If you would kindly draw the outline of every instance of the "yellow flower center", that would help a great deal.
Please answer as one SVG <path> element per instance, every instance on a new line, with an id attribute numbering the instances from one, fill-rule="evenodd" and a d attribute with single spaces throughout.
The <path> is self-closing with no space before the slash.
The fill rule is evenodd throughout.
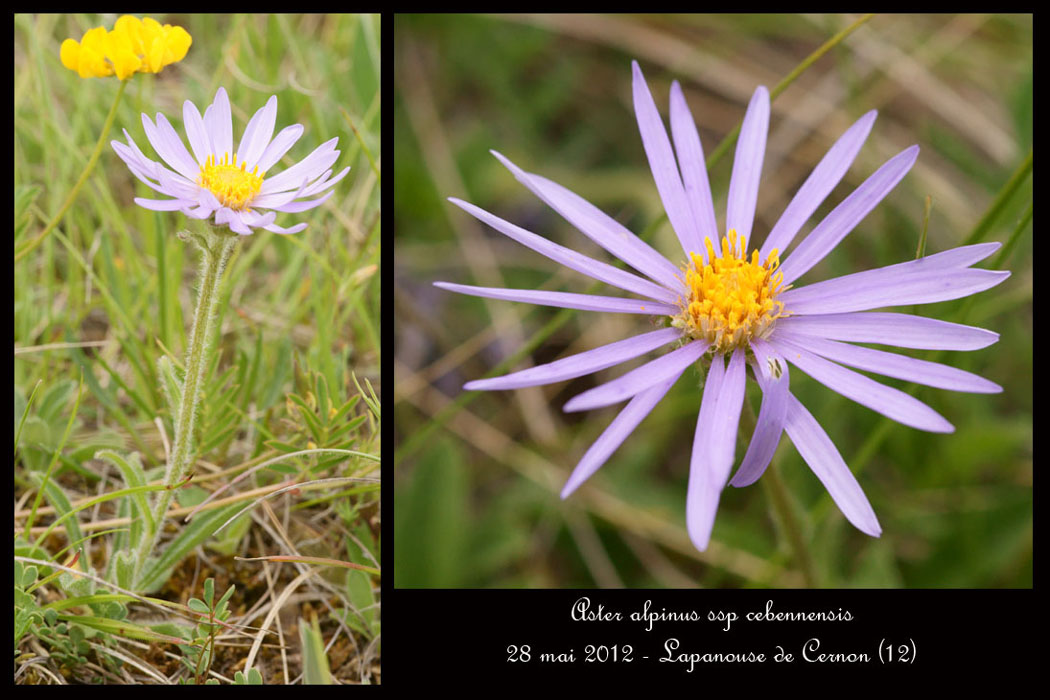
<path id="1" fill-rule="evenodd" d="M 746 238 L 738 235 L 736 230 L 731 230 L 721 243 L 721 255 L 717 257 L 710 238 L 705 239 L 708 263 L 704 264 L 702 256 L 694 252 L 690 252 L 691 264 L 684 268 L 688 298 L 678 302 L 682 312 L 673 318 L 672 326 L 681 329 L 692 338 L 710 341 L 715 352 L 727 352 L 747 343 L 753 337 L 765 338 L 771 330 L 775 320 L 784 314 L 784 304 L 775 298 L 781 293 L 782 273 L 775 272 L 779 266 L 778 250 L 774 249 L 763 264 L 759 264 L 759 251 L 753 251 L 750 262 L 746 256 Z"/>
<path id="2" fill-rule="evenodd" d="M 200 169 L 198 184 L 212 192 L 223 205 L 235 210 L 243 210 L 258 193 L 263 182 L 265 173 L 259 173 L 257 165 L 250 173 L 243 162 L 238 167 L 236 153 L 231 159 L 229 154 L 224 154 L 221 161 L 217 162 L 214 156 L 209 156 L 204 165 Z"/>

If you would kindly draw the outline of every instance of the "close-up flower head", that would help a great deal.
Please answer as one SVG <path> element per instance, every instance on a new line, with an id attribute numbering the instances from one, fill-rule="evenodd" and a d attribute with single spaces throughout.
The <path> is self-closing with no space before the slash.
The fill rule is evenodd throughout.
<path id="1" fill-rule="evenodd" d="M 902 263 L 797 287 L 794 283 L 820 261 L 893 189 L 915 162 L 919 149 L 912 145 L 887 162 L 825 217 L 780 264 L 780 255 L 845 174 L 872 127 L 876 114 L 869 111 L 842 135 L 803 184 L 761 246 L 749 248 L 769 123 L 769 94 L 765 86 L 756 88 L 743 122 L 730 181 L 724 235 L 718 231 L 700 138 L 678 82 L 671 83 L 671 137 L 670 141 L 639 65 L 633 62 L 634 111 L 656 185 L 682 249 L 670 261 L 591 204 L 547 178 L 524 171 L 499 154 L 495 154 L 523 185 L 602 247 L 645 277 L 575 253 L 456 198 L 450 201 L 507 236 L 576 271 L 636 296 L 619 297 L 435 283 L 444 289 L 486 297 L 592 311 L 664 316 L 668 327 L 505 376 L 468 382 L 464 389 L 512 389 L 569 380 L 669 346 L 676 348 L 567 402 L 564 411 L 583 411 L 631 400 L 581 459 L 561 493 L 564 499 L 603 464 L 691 365 L 708 363 L 693 443 L 686 509 L 687 529 L 696 548 L 706 550 L 723 487 L 750 485 L 764 473 L 784 431 L 847 518 L 862 532 L 878 537 L 882 530 L 869 501 L 825 431 L 788 389 L 791 365 L 833 390 L 904 425 L 933 432 L 953 432 L 949 421 L 917 399 L 855 372 L 847 366 L 954 391 L 987 393 L 1002 391 L 996 383 L 948 366 L 852 345 L 848 341 L 929 349 L 976 350 L 997 341 L 996 333 L 908 314 L 868 313 L 870 309 L 957 299 L 993 287 L 1011 273 L 971 268 L 999 248 L 998 242 L 967 246 Z M 737 431 L 744 400 L 747 366 L 764 393 L 756 427 L 735 476 Z"/>
<path id="2" fill-rule="evenodd" d="M 116 76 L 122 81 L 137 72 L 159 73 L 164 67 L 180 61 L 185 57 L 192 43 L 192 37 L 183 27 L 166 24 L 162 26 L 154 19 L 147 17 L 142 20 L 130 15 L 124 15 L 117 20 L 112 31 L 108 31 L 103 27 L 96 27 L 85 32 L 80 42 L 70 38 L 61 43 L 60 56 L 63 66 L 77 72 L 82 78 Z"/>
<path id="3" fill-rule="evenodd" d="M 145 208 L 158 211 L 179 211 L 193 219 L 210 219 L 217 225 L 225 225 L 238 234 L 251 235 L 256 227 L 282 234 L 298 233 L 307 227 L 305 221 L 285 228 L 274 223 L 277 213 L 298 213 L 322 205 L 335 191 L 319 196 L 342 179 L 350 171 L 348 166 L 333 177 L 331 168 L 341 152 L 336 149 L 337 137 L 324 142 L 302 161 L 270 177 L 268 173 L 298 140 L 305 129 L 299 124 L 287 126 L 274 136 L 278 97 L 271 96 L 249 121 L 234 152 L 230 103 L 224 88 L 220 87 L 202 117 L 197 107 L 187 99 L 183 107 L 184 125 L 192 155 L 165 116 L 157 112 L 155 123 L 146 113 L 141 115 L 147 139 L 164 163 L 151 160 L 144 155 L 126 129 L 124 134 L 128 144 L 112 141 L 112 147 L 136 177 L 154 190 L 173 199 L 135 198 L 135 202 Z"/>

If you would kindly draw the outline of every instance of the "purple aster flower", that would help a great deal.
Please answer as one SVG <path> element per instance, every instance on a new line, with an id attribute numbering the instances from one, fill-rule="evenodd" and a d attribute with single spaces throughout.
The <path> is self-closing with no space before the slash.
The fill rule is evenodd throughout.
<path id="1" fill-rule="evenodd" d="M 852 371 L 849 367 L 953 391 L 995 393 L 1002 387 L 966 371 L 849 343 L 873 343 L 920 349 L 975 350 L 997 342 L 998 333 L 908 314 L 869 311 L 881 307 L 929 303 L 964 297 L 1000 284 L 1010 273 L 971 267 L 1000 247 L 997 242 L 965 246 L 918 259 L 797 287 L 793 284 L 820 261 L 893 189 L 915 162 L 919 148 L 913 145 L 889 160 L 838 205 L 780 262 L 799 230 L 846 173 L 872 127 L 877 113 L 867 112 L 840 137 L 802 185 L 760 248 L 749 248 L 770 113 L 769 91 L 759 86 L 750 101 L 738 140 L 728 196 L 724 236 L 719 235 L 699 134 L 677 81 L 670 91 L 670 140 L 639 66 L 633 62 L 633 100 L 642 140 L 666 214 L 683 248 L 673 263 L 587 201 L 548 179 L 523 171 L 499 153 L 493 153 L 524 185 L 588 237 L 641 274 L 635 274 L 567 249 L 456 198 L 450 201 L 503 234 L 572 269 L 635 295 L 616 297 L 516 289 L 486 288 L 440 282 L 436 286 L 465 294 L 583 310 L 667 316 L 667 327 L 497 378 L 467 382 L 466 390 L 512 389 L 557 382 L 593 373 L 664 347 L 674 349 L 610 381 L 577 395 L 563 407 L 567 412 L 592 409 L 630 401 L 582 457 L 561 493 L 564 499 L 602 465 L 693 363 L 709 362 L 692 449 L 686 515 L 689 536 L 700 551 L 707 548 L 722 488 L 749 485 L 763 475 L 784 431 L 848 520 L 862 532 L 879 537 L 882 529 L 864 493 L 823 428 L 789 390 L 790 365 L 838 393 L 905 425 L 932 432 L 953 432 L 953 426 L 933 409 L 907 394 Z M 748 365 L 763 395 L 752 439 L 731 481 Z"/>
<path id="2" fill-rule="evenodd" d="M 277 97 L 273 96 L 254 115 L 246 127 L 237 150 L 233 150 L 231 109 L 226 92 L 221 86 L 202 117 L 197 107 L 187 99 L 183 107 L 184 124 L 192 155 L 163 114 L 156 114 L 156 124 L 144 113 L 142 119 L 147 139 L 167 166 L 145 157 L 125 129 L 127 145 L 113 140 L 110 144 L 135 176 L 154 190 L 174 199 L 134 199 L 143 208 L 160 211 L 179 211 L 194 219 L 212 219 L 217 226 L 226 225 L 237 234 L 250 235 L 259 227 L 280 234 L 297 233 L 307 227 L 306 222 L 283 228 L 274 224 L 277 212 L 296 213 L 317 207 L 332 195 L 333 191 L 314 199 L 306 199 L 320 194 L 341 180 L 351 168 L 347 167 L 334 177 L 330 168 L 338 158 L 337 137 L 325 142 L 303 160 L 275 175 L 267 177 L 267 171 L 280 160 L 302 135 L 303 125 L 289 125 L 273 136 L 277 112 Z"/>

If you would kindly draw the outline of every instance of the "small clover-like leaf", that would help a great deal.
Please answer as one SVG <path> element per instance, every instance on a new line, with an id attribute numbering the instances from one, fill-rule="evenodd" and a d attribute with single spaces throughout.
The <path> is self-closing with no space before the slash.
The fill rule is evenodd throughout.
<path id="1" fill-rule="evenodd" d="M 210 614 L 211 608 L 204 602 L 196 598 L 190 598 L 187 604 L 190 609 L 196 612 L 204 614 Z"/>

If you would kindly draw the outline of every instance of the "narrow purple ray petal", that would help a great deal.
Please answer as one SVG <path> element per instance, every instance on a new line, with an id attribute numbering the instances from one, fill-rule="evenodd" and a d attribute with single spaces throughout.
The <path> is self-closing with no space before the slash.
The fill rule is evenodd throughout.
<path id="1" fill-rule="evenodd" d="M 192 205 L 192 201 L 188 203 L 184 200 L 177 199 L 169 200 L 159 200 L 136 197 L 134 200 L 136 204 L 145 208 L 157 211 L 176 211 L 185 208 L 188 204 Z"/>
<path id="2" fill-rule="evenodd" d="M 919 150 L 918 146 L 912 146 L 888 161 L 838 205 L 800 244 L 781 266 L 780 270 L 783 275 L 783 284 L 790 284 L 824 258 L 899 182 L 915 163 Z"/>
<path id="3" fill-rule="evenodd" d="M 727 203 L 726 230 L 734 230 L 749 240 L 753 223 L 770 117 L 770 103 L 768 90 L 763 86 L 759 86 L 754 93 L 747 110 L 736 147 Z"/>
<path id="4" fill-rule="evenodd" d="M 638 425 L 654 408 L 678 379 L 680 374 L 667 381 L 654 386 L 636 395 L 589 448 L 575 468 L 561 491 L 560 498 L 565 499 L 600 468 Z"/>
<path id="5" fill-rule="evenodd" d="M 222 207 L 215 212 L 214 219 L 215 223 L 219 225 L 227 225 L 232 231 L 241 235 L 252 235 L 252 230 L 244 224 L 237 212 L 232 210 L 227 207 Z"/>
<path id="6" fill-rule="evenodd" d="M 305 223 L 300 223 L 288 228 L 283 228 L 273 224 L 262 227 L 269 231 L 280 234 L 292 234 L 297 233 L 305 229 L 309 225 Z"/>
<path id="7" fill-rule="evenodd" d="M 876 111 L 872 110 L 859 119 L 836 141 L 799 189 L 773 228 L 760 250 L 760 259 L 765 261 L 773 249 L 777 249 L 782 257 L 799 230 L 836 186 L 848 170 L 869 134 L 877 115 Z"/>
<path id="8" fill-rule="evenodd" d="M 351 170 L 351 166 L 346 166 L 339 174 L 329 179 L 325 179 L 331 174 L 331 170 L 327 171 L 323 177 L 308 186 L 303 192 L 303 197 L 316 195 L 333 186 L 346 176 Z"/>
<path id="9" fill-rule="evenodd" d="M 850 399 L 900 423 L 922 430 L 949 433 L 954 431 L 954 427 L 932 408 L 903 392 L 884 385 L 865 376 L 817 356 L 801 346 L 774 335 L 767 340 L 783 357 L 820 383 Z"/>
<path id="10" fill-rule="evenodd" d="M 457 198 L 449 198 L 449 201 L 508 237 L 571 269 L 624 290 L 675 305 L 680 297 L 666 288 L 628 272 L 599 261 L 557 244 L 493 215 L 486 211 Z"/>
<path id="11" fill-rule="evenodd" d="M 670 141 L 661 118 L 637 61 L 632 61 L 633 79 L 632 88 L 635 113 L 645 152 L 659 193 L 669 220 L 686 254 L 702 250 L 702 242 L 684 189 Z"/>
<path id="12" fill-rule="evenodd" d="M 128 167 L 131 172 L 141 181 L 148 186 L 155 190 L 159 190 L 160 184 L 150 177 L 147 173 L 153 173 L 156 167 L 160 167 L 159 164 L 153 163 L 145 159 L 138 158 L 133 151 L 123 144 L 117 141 L 111 141 L 110 145 L 121 159 Z"/>
<path id="13" fill-rule="evenodd" d="M 197 195 L 196 208 L 183 212 L 188 216 L 195 219 L 206 219 L 210 217 L 212 213 L 223 207 L 214 195 L 208 190 L 204 188 L 199 188 Z"/>
<path id="14" fill-rule="evenodd" d="M 244 224 L 252 228 L 264 227 L 273 223 L 276 217 L 276 213 L 272 211 L 263 214 L 250 209 L 245 211 L 239 212 L 239 216 Z"/>
<path id="15" fill-rule="evenodd" d="M 884 286 L 894 287 L 898 280 L 915 273 L 920 280 L 926 272 L 931 276 L 948 271 L 959 271 L 985 258 L 1000 247 L 999 243 L 993 242 L 955 248 L 922 258 L 846 275 L 799 288 L 788 290 L 781 298 L 787 305 L 789 301 L 793 304 L 791 310 L 793 314 L 800 311 L 793 306 L 803 301 L 827 299 L 833 302 L 835 297 L 851 292 L 859 292 L 862 298 L 868 289 Z M 854 309 L 844 309 L 841 311 L 851 311 L 877 307 L 879 303 Z M 804 313 L 823 313 L 815 310 Z"/>
<path id="16" fill-rule="evenodd" d="M 782 435 L 786 413 L 789 378 L 787 363 L 764 341 L 753 339 L 750 344 L 755 356 L 754 372 L 763 394 L 762 401 L 754 432 L 742 462 L 730 483 L 736 487 L 746 486 L 757 480 L 764 472 L 773 457 Z M 775 362 L 780 372 L 779 378 L 770 372 L 770 364 Z"/>
<path id="17" fill-rule="evenodd" d="M 336 137 L 322 144 L 303 160 L 284 171 L 270 178 L 265 179 L 260 190 L 260 194 L 270 194 L 299 187 L 304 179 L 311 180 L 321 174 L 333 164 L 338 158 L 340 151 L 334 149 L 339 138 Z"/>
<path id="18" fill-rule="evenodd" d="M 854 342 L 875 343 L 915 349 L 978 350 L 997 342 L 1000 334 L 984 329 L 907 314 L 888 312 L 859 312 L 855 313 L 813 315 L 783 317 L 777 320 L 775 327 L 795 334 Z"/>
<path id="19" fill-rule="evenodd" d="M 311 209 L 319 206 L 329 199 L 335 192 L 331 191 L 316 199 L 301 201 L 294 201 L 283 205 L 270 207 L 275 210 L 287 213 L 297 213 Z M 253 203 L 253 206 L 263 206 L 259 205 Z"/>
<path id="20" fill-rule="evenodd" d="M 225 88 L 219 87 L 212 103 L 206 110 L 204 117 L 204 125 L 211 141 L 213 152 L 220 158 L 226 154 L 232 155 L 232 118 L 229 100 Z"/>
<path id="21" fill-rule="evenodd" d="M 826 433 L 810 413 L 793 395 L 789 394 L 785 427 L 790 438 L 801 456 L 826 489 L 847 520 L 864 533 L 874 537 L 881 536 L 881 526 L 865 494 Z"/>
<path id="22" fill-rule="evenodd" d="M 185 147 L 163 115 L 158 113 L 156 127 L 146 114 L 141 115 L 147 138 L 159 156 L 178 173 L 191 180 L 197 177 L 200 167 L 193 161 Z"/>
<path id="23" fill-rule="evenodd" d="M 129 170 L 135 177 L 148 186 L 159 193 L 168 195 L 169 196 L 175 196 L 174 193 L 166 191 L 164 187 L 157 182 L 152 180 L 141 170 L 137 166 L 127 163 L 127 166 Z"/>
<path id="24" fill-rule="evenodd" d="M 163 166 L 143 156 L 137 148 L 132 148 L 118 141 L 114 140 L 109 143 L 122 160 L 130 167 L 136 167 L 146 176 L 152 179 L 156 179 L 152 174 L 156 168 Z"/>
<path id="25" fill-rule="evenodd" d="M 563 410 L 569 412 L 588 410 L 609 405 L 623 401 L 653 386 L 657 383 L 669 380 L 673 376 L 678 376 L 687 367 L 701 357 L 710 344 L 705 341 L 695 340 L 667 354 L 653 360 L 615 379 L 579 394 L 564 405 Z"/>
<path id="26" fill-rule="evenodd" d="M 716 411 L 725 373 L 724 355 L 716 355 L 713 359 L 704 384 L 692 449 L 687 492 L 686 517 L 688 535 L 699 551 L 704 551 L 708 546 L 721 492 L 721 485 L 716 486 L 714 477 L 710 469 L 709 448 L 712 420 Z"/>
<path id="27" fill-rule="evenodd" d="M 617 313 L 632 313 L 654 315 L 675 315 L 680 311 L 678 307 L 663 303 L 625 298 L 525 289 L 513 289 L 478 287 L 444 282 L 434 282 L 435 286 L 464 294 L 557 307 Z"/>
<path id="28" fill-rule="evenodd" d="M 277 112 L 277 99 L 275 95 L 270 97 L 265 106 L 259 109 L 248 123 L 238 148 L 237 158 L 240 163 L 244 163 L 249 172 L 257 165 L 259 158 L 269 144 L 273 134 Z"/>
<path id="29" fill-rule="evenodd" d="M 998 393 L 1002 391 L 1002 387 L 975 374 L 941 364 L 903 356 L 884 351 L 850 345 L 831 340 L 793 334 L 778 327 L 773 335 L 777 338 L 788 340 L 826 359 L 867 371 L 904 380 L 953 391 L 976 393 Z"/>
<path id="30" fill-rule="evenodd" d="M 165 168 L 159 168 L 156 172 L 159 183 L 165 192 L 183 199 L 196 200 L 200 189 L 203 189 L 200 186 L 187 180 L 180 175 Z"/>
<path id="31" fill-rule="evenodd" d="M 301 183 L 298 189 L 293 189 L 288 191 L 262 195 L 257 195 L 252 201 L 252 206 L 255 207 L 276 209 L 291 202 L 301 196 L 305 191 L 308 185 L 308 181 L 305 178 Z"/>
<path id="32" fill-rule="evenodd" d="M 673 291 L 681 292 L 683 272 L 621 224 L 581 197 L 554 182 L 540 176 L 527 173 L 496 151 L 491 151 L 518 180 L 577 229 L 597 244 L 630 266 Z"/>
<path id="33" fill-rule="evenodd" d="M 545 364 L 533 367 L 500 377 L 470 381 L 463 386 L 467 390 L 502 390 L 549 384 L 593 373 L 632 359 L 680 339 L 682 333 L 676 328 L 665 328 L 618 341 Z"/>
<path id="34" fill-rule="evenodd" d="M 799 288 L 789 290 L 779 297 L 791 314 L 826 314 L 862 311 L 883 307 L 930 303 L 960 298 L 994 287 L 1010 276 L 1010 272 L 979 269 L 954 268 L 927 272 L 904 272 L 883 268 L 840 277 Z"/>
<path id="35" fill-rule="evenodd" d="M 708 472 L 711 476 L 711 485 L 721 490 L 726 484 L 735 460 L 735 450 L 740 417 L 744 398 L 746 381 L 745 350 L 740 346 L 733 352 L 719 391 L 719 396 L 715 411 L 710 420 L 710 431 L 707 444 L 709 461 Z"/>
<path id="36" fill-rule="evenodd" d="M 670 110 L 671 132 L 686 195 L 694 219 L 699 240 L 694 243 L 700 247 L 689 252 L 699 252 L 706 259 L 706 249 L 703 244 L 704 238 L 710 238 L 713 242 L 719 239 L 715 212 L 706 169 L 706 163 L 698 131 L 678 81 L 674 81 L 671 86 Z"/>
<path id="37" fill-rule="evenodd" d="M 212 153 L 212 144 L 204 123 L 197 107 L 191 101 L 186 100 L 183 106 L 184 126 L 195 160 L 202 165 Z"/>
<path id="38" fill-rule="evenodd" d="M 257 164 L 260 173 L 266 172 L 283 157 L 302 135 L 304 128 L 301 124 L 294 124 L 281 130 L 269 145 L 264 150 Z"/>
<path id="39" fill-rule="evenodd" d="M 146 174 L 155 178 L 151 173 L 157 168 L 165 167 L 159 163 L 145 156 L 139 148 L 134 140 L 126 129 L 122 129 L 128 145 L 134 155 L 137 162 Z"/>

